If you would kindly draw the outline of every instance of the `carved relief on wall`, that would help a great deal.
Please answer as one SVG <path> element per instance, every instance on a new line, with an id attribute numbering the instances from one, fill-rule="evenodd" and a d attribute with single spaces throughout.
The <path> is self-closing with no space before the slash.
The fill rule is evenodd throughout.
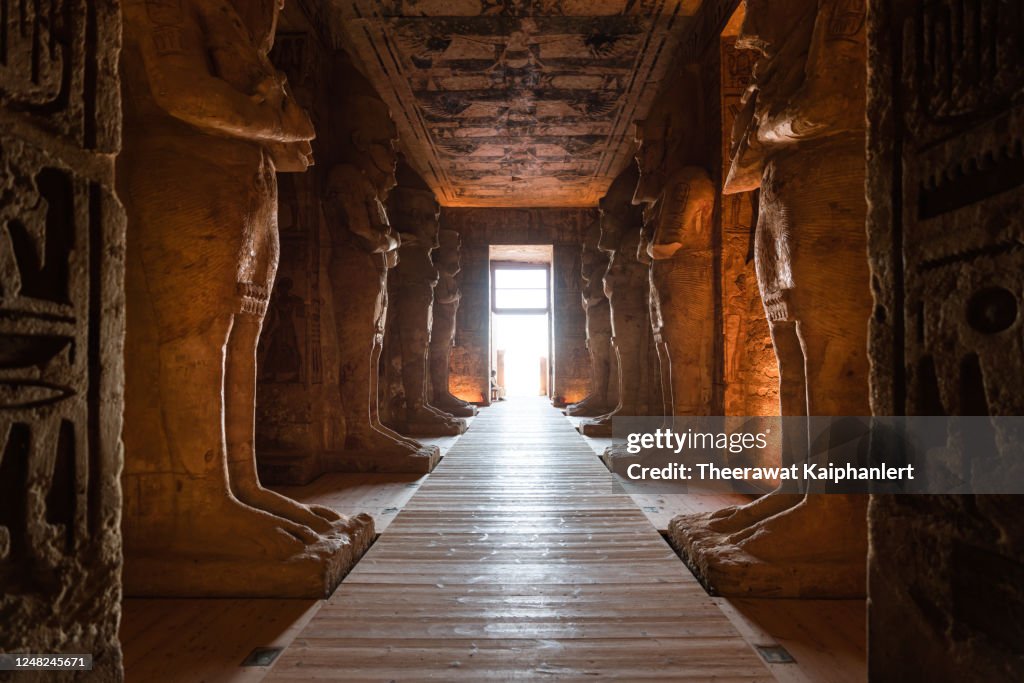
<path id="1" fill-rule="evenodd" d="M 1020 387 L 1024 381 L 1024 222 L 1019 209 L 1024 201 L 1024 75 L 1024 13 L 1019 3 L 982 3 L 953 0 L 897 0 L 881 4 L 869 21 L 872 78 L 869 94 L 869 241 L 876 308 L 872 317 L 872 408 L 876 414 L 947 415 L 1021 415 L 1024 408 Z M 927 497 L 877 496 L 872 499 L 869 630 L 872 644 L 869 671 L 872 680 L 924 677 L 934 680 L 1015 679 L 1023 675 L 1014 620 L 998 616 L 1020 613 L 1021 593 L 1001 578 L 1021 576 L 1020 503 L 1002 496 L 933 496 Z M 970 465 L 970 453 L 964 453 L 953 436 L 945 456 L 953 469 Z M 1020 447 L 1008 433 L 998 438 L 1010 467 L 1020 458 Z"/>
<path id="2" fill-rule="evenodd" d="M 391 106 L 414 166 L 422 173 L 443 204 L 461 206 L 593 206 L 631 154 L 630 124 L 642 115 L 670 63 L 678 33 L 700 3 L 696 1 L 666 0 L 582 2 L 575 0 L 513 1 L 465 0 L 461 2 L 356 0 L 337 4 L 338 20 L 371 79 Z"/>
<path id="3" fill-rule="evenodd" d="M 116 39 L 107 34 L 108 26 L 117 21 L 116 5 L 75 0 L 56 0 L 44 3 L 0 0 L 0 96 L 0 100 L 6 108 L 28 114 L 48 130 L 72 143 L 91 150 L 112 151 L 118 142 L 119 117 L 107 113 L 118 111 L 117 60 Z"/>
<path id="4" fill-rule="evenodd" d="M 56 596 L 40 597 L 40 577 L 51 576 L 72 592 L 63 599 L 69 608 L 80 596 L 76 594 L 88 579 L 80 556 L 101 551 L 98 542 L 111 532 L 110 476 L 114 474 L 117 432 L 101 422 L 100 400 L 105 367 L 116 373 L 111 347 L 102 348 L 101 313 L 120 293 L 103 289 L 113 285 L 104 269 L 104 220 L 117 204 L 101 185 L 68 171 L 61 162 L 29 144 L 6 138 L 0 150 L 3 202 L 0 206 L 0 573 L 8 596 L 26 596 L 25 610 L 45 609 Z M 22 623 L 21 630 L 31 631 L 37 624 Z M 43 601 L 34 606 L 29 598 L 34 594 Z"/>
<path id="5" fill-rule="evenodd" d="M 83 2 L 18 3 L 0 0 L 0 297 L 0 582 L 5 590 L 0 605 L 0 642 L 6 652 L 90 652 L 95 656 L 93 676 L 115 681 L 121 660 L 116 635 L 120 596 L 121 541 L 119 528 L 121 448 L 123 297 L 122 279 L 124 240 L 123 212 L 113 194 L 113 160 L 120 132 L 116 53 L 120 22 L 114 10 Z"/>

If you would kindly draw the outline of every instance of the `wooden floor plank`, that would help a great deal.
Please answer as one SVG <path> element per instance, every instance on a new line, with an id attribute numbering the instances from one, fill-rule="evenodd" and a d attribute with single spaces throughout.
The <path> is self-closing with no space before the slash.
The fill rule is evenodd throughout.
<path id="1" fill-rule="evenodd" d="M 630 497 L 615 491 L 610 476 L 569 423 L 542 401 L 509 401 L 486 410 L 448 453 L 333 596 L 320 609 L 270 669 L 267 680 L 532 680 L 540 677 L 570 680 L 607 676 L 635 680 L 766 682 L 774 679 L 759 657 L 666 545 Z"/>

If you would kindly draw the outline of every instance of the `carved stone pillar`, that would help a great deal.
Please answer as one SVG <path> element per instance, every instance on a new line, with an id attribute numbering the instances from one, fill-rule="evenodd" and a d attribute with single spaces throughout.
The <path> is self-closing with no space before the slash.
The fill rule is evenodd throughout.
<path id="1" fill-rule="evenodd" d="M 400 230 L 401 241 L 398 263 L 392 272 L 391 290 L 392 294 L 386 338 L 387 353 L 386 374 L 398 372 L 399 383 L 390 382 L 392 387 L 401 391 L 384 392 L 382 398 L 391 404 L 391 426 L 401 433 L 417 436 L 433 436 L 456 435 L 465 432 L 467 423 L 431 405 L 428 395 L 428 375 L 427 366 L 431 334 L 434 292 L 439 276 L 430 256 L 438 246 L 439 207 L 433 194 L 422 180 L 405 164 L 401 164 L 398 175 L 399 185 L 390 193 L 388 203 L 389 217 Z"/>
<path id="2" fill-rule="evenodd" d="M 121 28 L 116 3 L 62 3 L 3 6 L 12 13 L 0 25 L 3 61 L 0 71 L 0 244 L 0 573 L 3 589 L 0 646 L 7 653 L 92 653 L 95 680 L 121 681 L 121 654 L 117 638 L 121 593 L 121 503 L 122 347 L 124 328 L 123 260 L 125 237 L 123 210 L 114 195 L 114 158 L 120 142 L 117 60 Z M 22 673 L 26 680 L 43 680 L 48 674 Z"/>
<path id="3" fill-rule="evenodd" d="M 617 415 L 624 416 L 643 415 L 648 408 L 646 399 L 647 377 L 650 337 L 647 266 L 638 260 L 642 218 L 640 208 L 632 205 L 631 197 L 638 178 L 636 167 L 631 164 L 613 183 L 607 194 L 601 201 L 601 232 L 599 248 L 610 255 L 610 261 L 603 281 L 606 295 L 610 303 L 612 326 L 612 341 L 616 356 L 618 371 L 618 404 L 612 411 L 596 418 L 582 422 L 578 428 L 586 436 L 611 436 L 612 418 Z"/>
<path id="4" fill-rule="evenodd" d="M 125 449 L 125 592 L 131 595 L 321 597 L 330 593 L 373 538 L 373 522 L 364 515 L 345 519 L 329 508 L 303 505 L 263 488 L 257 478 L 254 451 L 257 343 L 278 261 L 276 171 L 304 171 L 311 161 L 312 124 L 267 58 L 276 26 L 276 2 L 257 12 L 251 4 L 189 0 L 173 4 L 132 0 L 124 4 L 125 145 L 118 162 L 118 188 L 127 210 L 128 221 Z"/>
<path id="5" fill-rule="evenodd" d="M 616 407 L 618 396 L 617 366 L 612 345 L 611 310 L 609 300 L 604 291 L 603 278 L 608 266 L 609 254 L 598 249 L 600 237 L 600 221 L 591 226 L 585 236 L 582 250 L 581 275 L 584 285 L 582 293 L 582 304 L 586 317 L 587 350 L 590 358 L 591 374 L 591 391 L 584 399 L 577 403 L 569 405 L 565 410 L 565 414 L 573 416 L 594 416 L 603 414 Z"/>
<path id="6" fill-rule="evenodd" d="M 876 415 L 1024 415 L 1024 215 L 1024 117 L 1022 55 L 1024 16 L 1019 3 L 918 2 L 911 0 L 872 1 L 868 29 L 870 67 L 868 87 L 868 238 L 876 305 L 871 321 L 872 409 Z M 871 497 L 868 624 L 868 667 L 870 680 L 885 683 L 917 679 L 944 683 L 969 680 L 1024 680 L 1024 661 L 1021 657 L 1024 568 L 1024 500 L 1019 496 L 933 496 L 875 496 Z M 1020 462 L 1020 442 L 1003 433 L 998 450 L 1008 463 Z M 946 444 L 952 462 L 969 462 L 972 454 L 953 442 Z"/>
<path id="7" fill-rule="evenodd" d="M 325 469 L 340 471 L 430 472 L 439 459 L 437 446 L 425 446 L 386 427 L 379 418 L 380 365 L 388 306 L 387 272 L 396 265 L 400 238 L 391 226 L 383 204 L 395 183 L 397 132 L 388 109 L 361 75 L 345 62 L 338 77 L 339 90 L 347 96 L 336 105 L 347 114 L 340 118 L 338 149 L 334 150 L 338 162 L 329 172 L 323 206 L 333 241 L 329 269 L 339 361 L 339 384 L 346 421 L 345 449 L 325 455 Z"/>
<path id="8" fill-rule="evenodd" d="M 864 153 L 865 11 L 862 3 L 848 0 L 794 0 L 770 3 L 749 1 L 737 45 L 757 49 L 761 54 L 736 127 L 732 162 L 725 192 L 761 190 L 760 211 L 755 242 L 757 276 L 779 364 L 781 415 L 864 415 L 868 409 L 867 323 L 872 311 L 865 242 Z M 723 594 L 835 598 L 865 595 L 866 496 L 809 494 L 805 495 L 770 494 L 747 506 L 726 509 L 710 515 L 686 515 L 673 520 L 669 531 L 707 583 Z M 783 433 L 789 447 L 783 458 L 807 447 L 807 433 Z"/>
<path id="9" fill-rule="evenodd" d="M 712 407 L 715 326 L 712 218 L 715 201 L 715 191 L 707 170 L 698 164 L 701 155 L 694 151 L 693 134 L 699 130 L 700 78 L 688 69 L 679 81 L 663 93 L 655 103 L 647 120 L 638 123 L 637 134 L 641 146 L 637 159 L 641 175 L 633 201 L 647 206 L 651 234 L 646 249 L 651 261 L 650 286 L 658 314 L 654 340 L 659 352 L 665 409 L 668 415 L 709 415 Z"/>
<path id="10" fill-rule="evenodd" d="M 434 291 L 433 316 L 433 326 L 430 343 L 430 376 L 431 404 L 457 417 L 471 417 L 477 414 L 477 407 L 454 396 L 449 391 L 450 360 L 457 327 L 457 316 L 461 295 L 456 277 L 461 269 L 460 254 L 461 239 L 458 232 L 453 230 L 439 230 L 439 246 L 435 253 L 434 261 L 438 271 L 438 282 Z"/>

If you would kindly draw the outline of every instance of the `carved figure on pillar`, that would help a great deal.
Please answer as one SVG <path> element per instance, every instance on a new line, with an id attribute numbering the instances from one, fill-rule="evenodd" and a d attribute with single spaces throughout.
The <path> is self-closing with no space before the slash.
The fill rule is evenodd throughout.
<path id="1" fill-rule="evenodd" d="M 125 590 L 128 595 L 321 597 L 330 593 L 373 538 L 373 523 L 365 514 L 348 520 L 327 507 L 303 505 L 260 486 L 254 456 L 256 349 L 278 260 L 276 171 L 304 171 L 311 162 L 312 124 L 268 59 L 281 3 L 130 0 L 124 3 L 125 144 L 118 162 L 119 193 L 126 206 L 129 226 L 127 300 L 125 513 Z"/>
<path id="2" fill-rule="evenodd" d="M 600 200 L 601 230 L 598 248 L 611 256 L 603 282 L 604 290 L 610 304 L 612 327 L 612 342 L 617 364 L 618 403 L 612 411 L 579 425 L 580 432 L 588 436 L 612 436 L 612 417 L 643 415 L 646 400 L 644 378 L 648 353 L 649 338 L 647 266 L 638 260 L 642 218 L 640 209 L 632 204 L 632 197 L 638 178 L 638 171 L 633 163 L 614 180 L 607 194 Z"/>
<path id="3" fill-rule="evenodd" d="M 439 233 L 439 247 L 434 253 L 434 261 L 438 270 L 439 279 L 434 291 L 433 322 L 430 345 L 430 375 L 431 405 L 457 417 L 471 417 L 477 415 L 477 407 L 451 394 L 449 390 L 449 379 L 450 359 L 457 326 L 457 316 L 461 295 L 456 277 L 461 269 L 460 249 L 461 239 L 458 231 L 441 229 Z"/>
<path id="4" fill-rule="evenodd" d="M 388 200 L 389 216 L 400 230 L 401 244 L 398 263 L 394 270 L 392 313 L 387 332 L 388 342 L 399 347 L 403 395 L 394 426 L 402 433 L 421 436 L 457 435 L 466 431 L 466 422 L 431 405 L 428 399 L 427 368 L 431 334 L 434 291 L 439 277 L 430 255 L 439 245 L 438 239 L 440 208 L 434 195 L 413 170 L 403 163 L 399 168 L 398 185 L 391 193 Z"/>
<path id="5" fill-rule="evenodd" d="M 744 192 L 761 187 L 760 211 L 755 238 L 757 275 L 779 365 L 782 416 L 869 415 L 867 328 L 872 308 L 866 248 L 864 183 L 865 37 L 863 3 L 849 0 L 789 0 L 785 3 L 749 0 L 738 46 L 761 52 L 734 131 L 732 163 L 725 192 Z M 709 515 L 689 515 L 672 520 L 670 531 L 708 583 L 724 594 L 835 598 L 864 596 L 866 585 L 866 496 L 816 494 L 769 494 L 746 506 L 728 508 Z M 783 432 L 784 459 L 807 451 L 808 433 Z"/>
<path id="6" fill-rule="evenodd" d="M 707 170 L 701 165 L 699 113 L 701 88 L 699 76 L 693 70 L 685 70 L 681 81 L 668 90 L 656 101 L 648 118 L 637 123 L 637 140 L 640 144 L 637 160 L 641 175 L 632 201 L 645 206 L 645 228 L 649 234 L 645 249 L 650 262 L 650 286 L 653 335 L 658 355 L 666 415 L 709 415 L 712 410 L 715 330 L 712 237 L 712 216 L 715 199 L 715 190 Z"/>
<path id="7" fill-rule="evenodd" d="M 379 418 L 379 369 L 388 308 L 387 285 L 388 271 L 397 264 L 400 238 L 390 224 L 384 202 L 396 183 L 397 131 L 387 106 L 351 64 L 344 63 L 341 76 L 341 91 L 348 95 L 338 106 L 346 114 L 339 118 L 337 164 L 329 171 L 324 207 L 333 243 L 329 272 L 333 296 L 339 357 L 339 381 L 346 420 L 345 451 L 328 455 L 325 469 L 384 471 L 429 472 L 440 458 L 437 446 L 425 446 L 386 427 Z"/>
<path id="8" fill-rule="evenodd" d="M 564 412 L 571 416 L 595 416 L 605 414 L 614 408 L 617 403 L 617 384 L 616 365 L 612 344 L 611 310 L 608 298 L 605 293 L 603 279 L 608 267 L 609 254 L 599 249 L 601 226 L 599 221 L 593 224 L 585 235 L 581 260 L 581 276 L 583 280 L 582 305 L 586 315 L 587 350 L 590 358 L 591 372 L 591 391 L 584 399 L 567 407 Z"/>

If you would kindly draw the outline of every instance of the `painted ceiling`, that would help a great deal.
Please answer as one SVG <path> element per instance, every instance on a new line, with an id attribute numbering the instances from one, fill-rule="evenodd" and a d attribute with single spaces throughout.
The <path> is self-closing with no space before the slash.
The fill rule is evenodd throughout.
<path id="1" fill-rule="evenodd" d="M 407 157 L 435 191 L 441 204 L 452 206 L 593 206 L 633 155 L 633 121 L 644 116 L 672 60 L 679 37 L 702 0 L 333 0 L 331 21 L 340 38 L 392 109 Z"/>

